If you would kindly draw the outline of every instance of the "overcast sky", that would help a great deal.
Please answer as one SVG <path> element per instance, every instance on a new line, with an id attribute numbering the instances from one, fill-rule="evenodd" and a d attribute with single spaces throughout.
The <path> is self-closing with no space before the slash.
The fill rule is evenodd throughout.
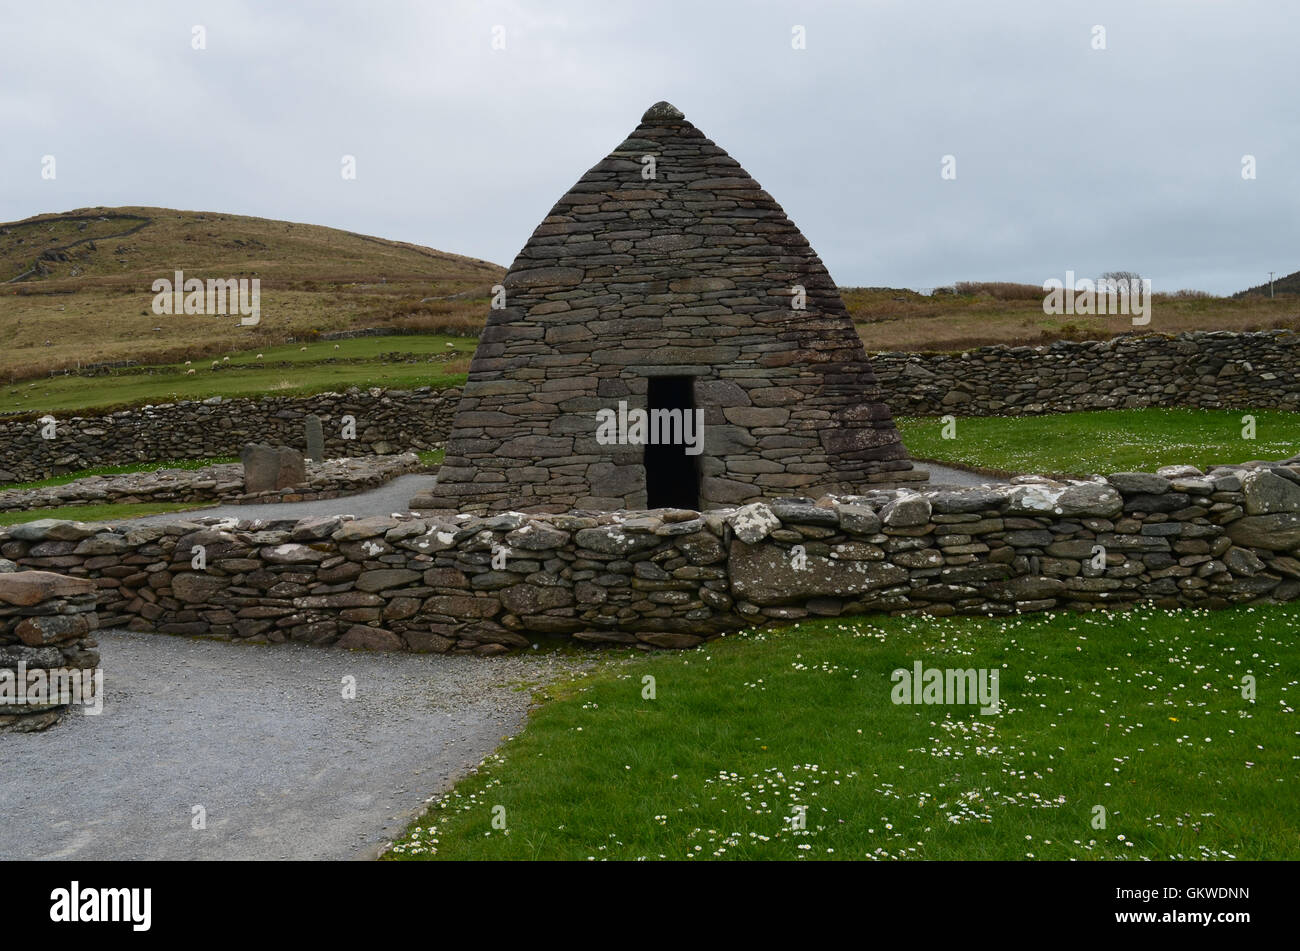
<path id="1" fill-rule="evenodd" d="M 1296 116 L 1300 20 L 1294 0 L 951 0 L 768 3 L 760 0 L 596 0 L 292 2 L 3 2 L 0 23 L 0 221 L 94 205 L 151 205 L 289 219 L 404 240 L 508 264 L 558 197 L 631 131 L 648 105 L 666 98 L 745 167 L 786 209 L 842 285 L 934 286 L 960 280 L 1042 281 L 1124 268 L 1153 279 L 1156 291 L 1192 287 L 1226 294 L 1300 268 L 1300 124 Z M 356 156 L 356 180 L 340 175 L 343 155 Z M 940 178 L 944 155 L 955 157 L 956 180 Z M 56 179 L 40 178 L 45 155 L 56 156 Z M 1245 155 L 1254 156 L 1257 178 L 1242 178 Z M 207 49 L 193 49 L 194 26 L 204 27 Z M 807 48 L 793 49 L 794 27 L 803 26 Z M 504 27 L 505 50 L 491 48 L 496 26 Z M 1097 26 L 1104 27 L 1105 50 L 1094 49 Z"/>

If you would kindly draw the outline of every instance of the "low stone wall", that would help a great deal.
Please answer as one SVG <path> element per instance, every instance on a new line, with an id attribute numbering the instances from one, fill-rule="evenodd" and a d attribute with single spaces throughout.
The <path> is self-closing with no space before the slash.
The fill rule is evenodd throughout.
<path id="1" fill-rule="evenodd" d="M 586 641 L 684 648 L 739 627 L 808 617 L 877 612 L 942 615 L 1092 608 L 1140 603 L 1207 607 L 1294 600 L 1300 591 L 1300 464 L 1251 464 L 1202 473 L 1188 466 L 1065 484 L 1027 476 L 1010 485 L 916 492 L 902 489 L 846 498 L 783 500 L 703 513 L 682 510 L 494 517 L 318 518 L 292 522 L 205 521 L 123 529 L 48 520 L 0 529 L 0 555 L 28 567 L 90 577 L 98 583 L 102 623 L 167 633 L 401 650 L 497 652 L 527 645 L 538 635 L 568 635 Z"/>
<path id="2" fill-rule="evenodd" d="M 0 558 L 0 732 L 30 732 L 44 729 L 56 722 L 68 704 L 62 703 L 11 702 L 17 689 L 29 689 L 28 675 L 33 672 L 45 679 L 48 672 L 60 669 L 93 669 L 100 663 L 93 634 L 99 624 L 95 613 L 96 585 L 90 581 L 42 571 L 18 571 L 13 563 Z"/>
<path id="3" fill-rule="evenodd" d="M 1300 410 L 1300 335 L 1285 330 L 1255 333 L 1220 332 L 1120 337 L 1100 342 L 1059 342 L 1040 347 L 987 347 L 956 354 L 877 353 L 870 360 L 893 415 L 1020 415 L 1145 406 Z M 305 448 L 305 416 L 314 413 L 325 419 L 326 450 L 330 456 L 355 456 L 437 448 L 446 441 L 461 389 L 412 391 L 351 389 L 344 394 L 175 403 L 93 417 L 59 418 L 55 440 L 42 440 L 37 414 L 0 417 L 0 483 L 33 480 L 83 468 L 159 460 L 235 455 L 250 441 Z M 357 420 L 357 439 L 342 440 L 340 419 L 349 414 Z"/>
<path id="4" fill-rule="evenodd" d="M 326 454 L 331 458 L 389 454 L 438 448 L 443 443 L 460 395 L 459 387 L 436 391 L 424 387 L 411 391 L 372 389 L 323 394 L 307 397 L 270 397 L 259 399 L 214 399 L 144 407 L 91 417 L 56 417 L 55 439 L 42 438 L 41 414 L 0 418 L 0 483 L 33 481 L 80 469 L 161 460 L 237 456 L 248 443 L 268 443 L 306 450 L 305 425 L 308 414 L 322 418 Z M 346 415 L 355 419 L 355 439 L 343 439 L 343 419 Z"/>
<path id="5" fill-rule="evenodd" d="M 221 464 L 194 469 L 165 469 L 148 472 L 88 477 L 61 485 L 34 489 L 15 489 L 0 491 L 0 511 L 27 511 L 47 508 L 118 503 L 221 502 L 231 504 L 256 504 L 338 498 L 379 486 L 400 475 L 425 470 L 424 466 L 414 452 L 395 455 L 350 458 L 306 463 L 307 482 L 292 488 L 245 493 L 243 467 L 240 463 Z"/>
<path id="6" fill-rule="evenodd" d="M 891 352 L 872 355 L 872 365 L 893 415 L 1021 415 L 1118 408 L 1164 407 L 1300 409 L 1300 335 L 1286 330 L 1255 333 L 1213 332 L 1118 337 L 1105 341 L 1059 342 L 1037 347 L 990 346 L 964 352 L 922 354 Z"/>

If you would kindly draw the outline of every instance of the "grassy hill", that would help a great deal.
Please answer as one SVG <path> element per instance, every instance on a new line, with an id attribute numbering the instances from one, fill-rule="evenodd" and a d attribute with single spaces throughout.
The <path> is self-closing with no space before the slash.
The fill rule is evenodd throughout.
<path id="1" fill-rule="evenodd" d="M 998 282 L 962 282 L 927 296 L 908 289 L 841 287 L 841 293 L 868 350 L 954 351 L 992 344 L 1039 345 L 1062 339 L 1106 339 L 1125 332 L 1174 334 L 1186 331 L 1300 329 L 1300 297 L 1293 296 L 1259 297 L 1218 298 L 1194 290 L 1154 294 L 1150 324 L 1134 327 L 1129 316 L 1044 315 L 1042 286 Z"/>
<path id="2" fill-rule="evenodd" d="M 269 346 L 320 332 L 387 326 L 414 331 L 473 335 L 482 322 L 490 286 L 505 273 L 497 264 L 413 245 L 319 226 L 233 215 L 141 207 L 82 209 L 0 225 L 0 332 L 8 345 L 0 355 L 0 381 L 26 379 L 88 364 L 125 361 L 168 363 Z M 237 317 L 154 314 L 152 283 L 179 270 L 196 278 L 258 278 L 261 283 L 261 324 L 241 328 Z"/>
<path id="3" fill-rule="evenodd" d="M 319 226 L 233 215 L 139 207 L 84 209 L 0 225 L 0 338 L 9 344 L 0 354 L 1 410 L 72 407 L 80 388 L 87 407 L 119 404 L 129 397 L 102 391 L 120 385 L 108 379 L 92 385 L 50 382 L 31 392 L 31 381 L 104 363 L 133 363 L 150 376 L 186 376 L 186 364 L 258 353 L 334 331 L 387 326 L 408 333 L 475 338 L 487 315 L 489 289 L 505 272 L 495 264 L 409 244 Z M 1120 333 L 1300 328 L 1300 284 L 1300 271 L 1278 281 L 1276 299 L 1252 290 L 1227 299 L 1192 291 L 1155 295 L 1151 323 L 1135 328 L 1127 316 L 1045 316 L 1041 286 L 1000 282 L 963 282 L 929 295 L 888 287 L 843 287 L 842 294 L 868 350 L 957 350 L 992 344 L 1042 344 L 1061 339 L 1104 339 Z M 262 292 L 260 326 L 243 328 L 236 316 L 154 315 L 152 283 L 180 268 L 189 278 L 259 278 Z M 138 380 L 130 399 L 145 399 L 161 387 L 160 395 L 203 396 L 206 383 L 196 374 L 185 381 Z M 223 376 L 223 390 L 302 389 L 269 366 L 241 380 Z M 366 354 L 313 354 L 313 359 L 382 364 L 381 353 L 412 347 L 408 338 Z M 354 365 L 346 377 L 359 385 L 394 383 L 409 371 L 367 373 Z M 333 370 L 308 385 L 322 386 Z"/>
<path id="4" fill-rule="evenodd" d="M 1300 270 L 1285 276 L 1278 277 L 1274 280 L 1270 292 L 1270 285 L 1266 283 L 1233 294 L 1234 299 L 1239 299 L 1258 296 L 1269 297 L 1271 293 L 1275 295 L 1300 295 Z"/>

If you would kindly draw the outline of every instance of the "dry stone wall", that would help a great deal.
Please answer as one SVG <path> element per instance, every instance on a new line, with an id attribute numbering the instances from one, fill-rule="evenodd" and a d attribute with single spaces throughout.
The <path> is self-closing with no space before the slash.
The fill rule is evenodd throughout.
<path id="1" fill-rule="evenodd" d="M 1165 407 L 1300 409 L 1300 335 L 1287 330 L 1253 333 L 1213 332 L 1115 337 L 1107 341 L 1060 342 L 1038 347 L 989 346 L 960 353 L 880 353 L 872 356 L 872 364 L 891 408 L 896 415 L 1020 415 L 1120 408 Z"/>
<path id="2" fill-rule="evenodd" d="M 1300 333 L 1275 331 L 1255 333 L 1220 332 L 1122 337 L 1100 342 L 1059 342 L 1043 347 L 987 347 L 955 354 L 878 353 L 871 358 L 885 401 L 898 415 L 1016 415 L 1149 406 L 1300 410 Z M 0 417 L 0 482 L 33 480 L 70 470 L 143 461 L 237 455 L 247 442 L 261 441 L 306 448 L 305 419 L 314 412 L 325 419 L 326 454 L 331 457 L 437 448 L 446 441 L 461 393 L 459 388 L 433 391 L 423 388 L 412 391 L 372 390 L 294 398 L 184 402 L 95 417 L 59 418 L 56 441 L 42 441 L 36 416 Z M 352 414 L 358 421 L 356 441 L 341 440 L 337 420 Z M 705 425 L 718 425 L 724 409 L 709 410 Z"/>
<path id="3" fill-rule="evenodd" d="M 0 483 L 30 481 L 87 468 L 163 460 L 238 456 L 246 444 L 262 442 L 305 450 L 307 417 L 314 414 L 322 418 L 325 455 L 331 458 L 386 454 L 437 448 L 444 442 L 461 392 L 457 387 L 437 391 L 424 387 L 410 391 L 376 389 L 320 394 L 307 397 L 270 397 L 258 399 L 213 399 L 143 407 L 92 417 L 56 417 L 55 439 L 43 439 L 40 413 L 0 419 Z M 355 439 L 343 439 L 344 416 L 355 419 Z"/>
<path id="4" fill-rule="evenodd" d="M 400 475 L 421 471 L 425 468 L 415 453 L 358 457 L 306 463 L 306 479 L 302 484 L 279 490 L 247 492 L 242 464 L 220 464 L 193 469 L 165 469 L 136 473 L 87 477 L 64 484 L 39 488 L 0 490 L 0 511 L 21 511 L 82 505 L 150 503 L 221 502 L 231 504 L 259 504 L 337 498 L 377 487 Z"/>
<path id="5" fill-rule="evenodd" d="M 859 496 L 776 500 L 704 513 L 682 510 L 585 514 L 309 519 L 297 522 L 199 521 L 132 529 L 43 520 L 0 530 L 0 556 L 26 567 L 92 578 L 98 586 L 101 623 L 164 633 L 414 651 L 495 653 L 529 644 L 540 635 L 565 635 L 584 641 L 684 648 L 741 627 L 808 617 L 879 612 L 940 615 L 1115 607 L 1139 603 L 1208 607 L 1295 600 L 1300 594 L 1300 470 L 1299 460 L 1201 472 L 1187 466 L 1063 484 L 1029 476 L 1009 485 L 952 490 L 878 491 Z"/>
<path id="6" fill-rule="evenodd" d="M 68 705 L 57 701 L 67 697 L 51 696 L 48 690 L 39 699 L 53 702 L 33 702 L 33 696 L 17 696 L 30 688 L 29 674 L 50 678 L 52 672 L 90 670 L 98 666 L 100 660 L 94 635 L 99 623 L 95 612 L 97 586 L 86 578 L 72 578 L 45 571 L 19 571 L 14 563 L 0 558 L 0 673 L 5 682 L 0 691 L 0 732 L 30 732 L 44 729 L 55 723 Z"/>

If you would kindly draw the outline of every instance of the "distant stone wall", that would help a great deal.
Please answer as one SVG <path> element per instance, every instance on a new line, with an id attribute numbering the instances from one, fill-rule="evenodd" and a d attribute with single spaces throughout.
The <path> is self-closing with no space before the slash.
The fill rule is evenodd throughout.
<path id="1" fill-rule="evenodd" d="M 1057 483 L 1026 476 L 1019 484 L 952 490 L 893 490 L 840 499 L 776 500 L 702 514 L 683 510 L 581 514 L 340 519 L 332 516 L 293 522 L 189 522 L 121 529 L 45 520 L 0 530 L 0 556 L 24 566 L 95 579 L 102 624 L 164 633 L 414 651 L 495 653 L 530 644 L 538 635 L 567 635 L 583 641 L 685 648 L 739 627 L 811 617 L 867 613 L 1003 615 L 1019 611 L 1098 608 L 1148 602 L 1169 607 L 1278 602 L 1300 598 L 1300 459 L 1295 464 L 1214 469 L 1208 476 L 1186 466 L 1151 473 L 1118 473 L 1103 481 Z"/>
<path id="2" fill-rule="evenodd" d="M 56 413 L 55 439 L 43 439 L 39 414 L 0 418 L 0 483 L 36 480 L 86 468 L 162 460 L 238 456 L 246 443 L 260 442 L 306 449 L 305 420 L 312 413 L 323 419 L 326 455 L 331 458 L 396 453 L 437 448 L 444 442 L 461 393 L 457 387 L 437 391 L 424 387 L 411 391 L 373 389 L 295 397 L 190 401 L 126 410 L 102 416 L 68 418 Z M 342 417 L 351 415 L 356 421 L 356 439 L 342 439 Z"/>
<path id="3" fill-rule="evenodd" d="M 0 511 L 18 511 L 102 504 L 216 502 L 231 504 L 258 504 L 338 498 L 382 485 L 401 475 L 426 470 L 415 453 L 306 462 L 307 482 L 284 489 L 246 493 L 242 463 L 219 464 L 195 469 L 168 469 L 117 475 L 85 477 L 66 484 L 32 489 L 0 490 Z"/>
<path id="4" fill-rule="evenodd" d="M 1300 333 L 1272 331 L 1256 333 L 1215 332 L 1116 338 L 1100 342 L 1058 342 L 1044 347 L 987 347 L 955 354 L 878 353 L 870 359 L 893 415 L 1017 415 L 1148 406 L 1300 410 Z M 344 394 L 176 403 L 120 412 L 109 416 L 64 418 L 56 412 L 58 439 L 42 440 L 36 415 L 0 417 L 0 482 L 33 480 L 76 469 L 147 461 L 237 455 L 247 442 L 262 441 L 305 448 L 304 420 L 312 412 L 324 418 L 327 455 L 354 456 L 435 448 L 445 444 L 462 390 L 420 390 L 351 390 Z M 342 441 L 337 420 L 348 413 L 357 419 L 357 440 Z M 714 408 L 706 415 L 706 431 L 731 432 Z"/>
<path id="5" fill-rule="evenodd" d="M 1021 415 L 1154 406 L 1165 407 L 1300 409 L 1300 335 L 1286 330 L 1254 333 L 1214 332 L 1117 337 L 1106 341 L 1058 342 L 1038 347 L 989 346 L 961 353 L 922 354 L 891 352 L 871 355 L 872 365 L 893 415 Z"/>

